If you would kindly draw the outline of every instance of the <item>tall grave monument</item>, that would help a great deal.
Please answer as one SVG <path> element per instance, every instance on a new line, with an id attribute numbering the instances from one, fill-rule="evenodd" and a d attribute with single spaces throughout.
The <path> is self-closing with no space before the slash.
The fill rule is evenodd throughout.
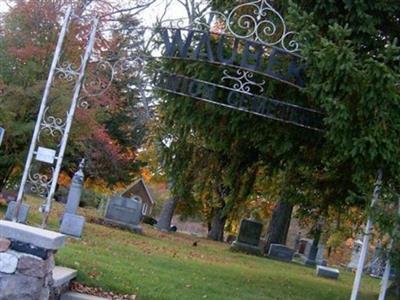
<path id="1" fill-rule="evenodd" d="M 84 175 L 83 171 L 84 165 L 84 159 L 82 159 L 77 172 L 73 176 L 67 200 L 65 211 L 63 216 L 61 222 L 60 232 L 71 236 L 80 237 L 82 236 L 83 228 L 85 223 L 85 219 L 83 216 L 77 215 L 77 210 L 79 206 L 80 201 L 83 188 Z"/>

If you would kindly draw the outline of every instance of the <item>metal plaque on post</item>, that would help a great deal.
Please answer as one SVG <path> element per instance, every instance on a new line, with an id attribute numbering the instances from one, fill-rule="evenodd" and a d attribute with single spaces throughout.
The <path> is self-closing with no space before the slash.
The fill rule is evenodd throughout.
<path id="1" fill-rule="evenodd" d="M 42 147 L 38 147 L 38 149 L 36 153 L 36 160 L 50 164 L 53 164 L 55 159 L 56 153 L 56 151 L 52 149 Z"/>

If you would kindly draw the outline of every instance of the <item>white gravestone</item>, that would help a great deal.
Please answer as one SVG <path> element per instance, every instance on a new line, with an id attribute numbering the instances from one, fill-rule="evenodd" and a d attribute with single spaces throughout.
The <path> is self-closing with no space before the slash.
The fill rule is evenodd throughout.
<path id="1" fill-rule="evenodd" d="M 327 265 L 327 261 L 324 258 L 324 252 L 325 248 L 323 244 L 319 244 L 318 246 L 318 250 L 316 256 L 316 263 L 319 265 L 325 266 Z"/>
<path id="2" fill-rule="evenodd" d="M 363 243 L 361 240 L 356 240 L 354 243 L 351 259 L 351 260 L 347 266 L 347 267 L 349 270 L 353 270 L 357 269 L 359 260 L 360 258 L 360 254 Z"/>
<path id="3" fill-rule="evenodd" d="M 322 277 L 326 278 L 335 279 L 337 280 L 340 274 L 340 272 L 338 269 L 326 267 L 324 266 L 317 266 L 316 270 L 316 274 L 318 277 Z"/>

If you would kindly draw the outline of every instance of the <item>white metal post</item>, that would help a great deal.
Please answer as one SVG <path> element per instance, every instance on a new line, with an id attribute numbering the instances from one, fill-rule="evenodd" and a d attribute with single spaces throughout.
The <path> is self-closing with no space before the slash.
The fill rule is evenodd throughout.
<path id="1" fill-rule="evenodd" d="M 385 300 L 386 293 L 388 286 L 390 274 L 391 268 L 391 264 L 389 259 L 387 259 L 387 260 L 384 273 L 382 279 L 381 283 L 381 287 L 379 297 L 378 299 L 381 300 Z"/>
<path id="2" fill-rule="evenodd" d="M 36 147 L 42 121 L 46 108 L 49 95 L 53 81 L 55 72 L 59 61 L 63 44 L 68 27 L 72 11 L 72 7 L 69 7 L 66 12 L 63 22 L 61 31 L 59 36 L 51 66 L 46 84 L 41 102 L 33 135 L 25 165 L 24 170 L 19 189 L 16 201 L 16 205 L 12 219 L 15 223 L 17 221 L 17 217 L 22 203 L 25 187 L 27 181 Z"/>
<path id="3" fill-rule="evenodd" d="M 386 292 L 388 287 L 390 275 L 391 267 L 390 259 L 388 256 L 386 263 L 385 270 L 382 279 L 381 283 L 381 287 L 379 296 L 378 300 L 385 300 L 386 296 Z M 389 252 L 388 250 L 389 253 L 393 246 L 393 238 L 388 248 Z M 400 217 L 400 202 L 399 200 L 398 207 L 398 214 Z M 396 225 L 396 227 L 393 231 L 394 235 L 396 233 L 399 228 Z"/>
<path id="4" fill-rule="evenodd" d="M 351 300 L 357 300 L 358 293 L 360 288 L 361 280 L 364 266 L 368 250 L 370 237 L 372 226 L 372 221 L 369 216 L 367 223 L 365 227 L 363 243 L 361 251 L 355 278 L 354 282 L 351 296 Z M 374 207 L 379 198 L 381 189 L 382 181 L 382 170 L 379 170 L 375 184 L 373 195 L 371 203 L 371 207 Z"/>
<path id="5" fill-rule="evenodd" d="M 74 88 L 72 100 L 68 114 L 65 128 L 57 158 L 56 166 L 53 173 L 52 181 L 49 193 L 48 192 L 46 203 L 42 210 L 43 215 L 42 226 L 44 229 L 47 225 L 48 218 L 50 211 L 54 193 L 56 188 L 59 174 L 61 169 L 62 163 L 70 132 L 80 93 L 83 82 L 86 69 L 91 55 L 95 40 L 99 19 L 95 18 L 93 21 L 92 27 L 86 49 L 81 65 L 79 75 Z"/>
<path id="6" fill-rule="evenodd" d="M 0 147 L 1 145 L 3 140 L 5 129 L 1 127 L 0 128 Z"/>

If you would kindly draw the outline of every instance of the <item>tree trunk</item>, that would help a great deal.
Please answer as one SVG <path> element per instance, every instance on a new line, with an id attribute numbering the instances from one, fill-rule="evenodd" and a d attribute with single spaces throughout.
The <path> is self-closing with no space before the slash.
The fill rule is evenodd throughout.
<path id="1" fill-rule="evenodd" d="M 267 232 L 267 240 L 265 248 L 265 252 L 268 253 L 271 244 L 286 244 L 287 236 L 290 224 L 293 207 L 293 205 L 287 202 L 279 201 L 273 212 L 272 216 Z"/>
<path id="2" fill-rule="evenodd" d="M 178 201 L 176 197 L 172 197 L 164 203 L 158 222 L 155 227 L 160 230 L 165 231 L 170 231 L 171 223 L 177 204 Z"/>
<path id="3" fill-rule="evenodd" d="M 223 241 L 224 237 L 224 229 L 227 218 L 226 216 L 221 216 L 223 209 L 224 208 L 218 208 L 214 210 L 216 211 L 215 212 L 211 222 L 211 228 L 208 233 L 208 238 L 212 240 L 219 241 Z"/>
<path id="4" fill-rule="evenodd" d="M 315 264 L 316 258 L 318 251 L 318 246 L 321 238 L 322 230 L 320 226 L 316 225 L 316 227 L 314 230 L 313 238 L 313 242 L 311 246 L 309 254 L 307 259 L 306 264 L 310 263 L 311 264 Z"/>

